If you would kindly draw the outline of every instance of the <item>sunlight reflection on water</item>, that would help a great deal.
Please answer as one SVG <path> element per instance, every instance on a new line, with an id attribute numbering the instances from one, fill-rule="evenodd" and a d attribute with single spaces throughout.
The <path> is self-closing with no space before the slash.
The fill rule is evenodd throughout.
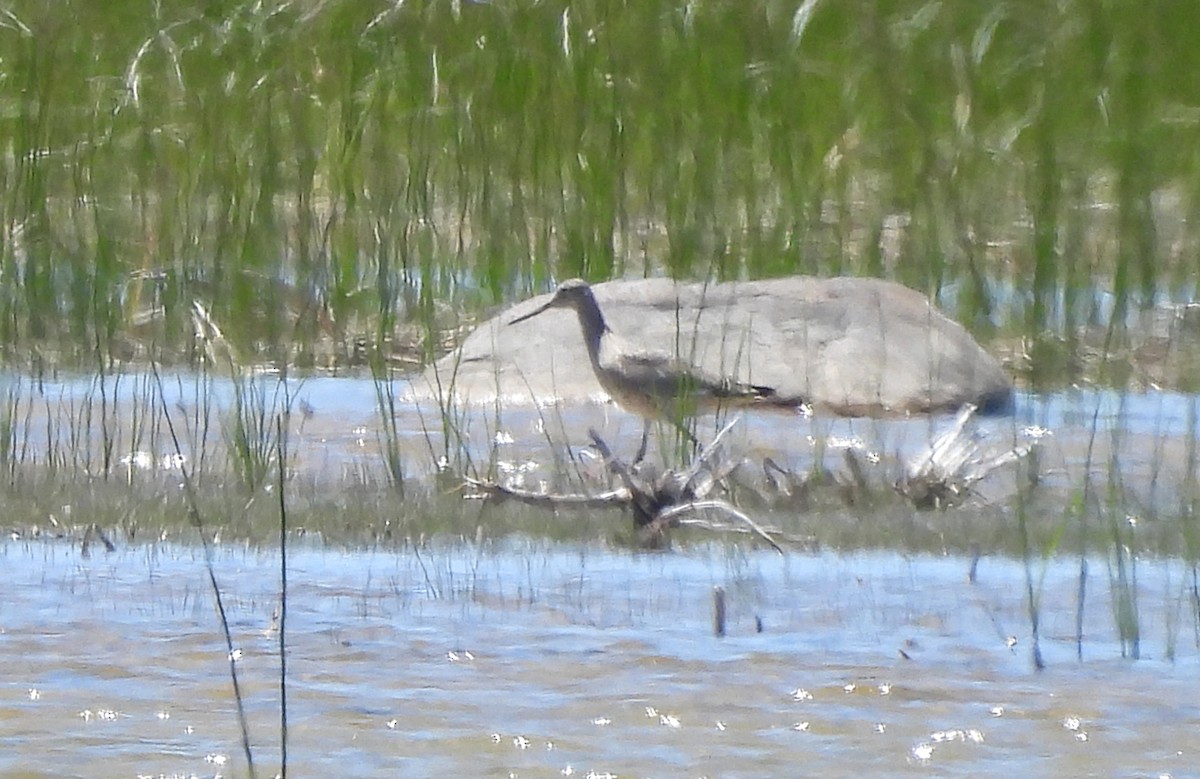
<path id="1" fill-rule="evenodd" d="M 589 470 L 588 428 L 595 428 L 618 453 L 635 449 L 642 430 L 642 420 L 604 403 L 566 408 L 475 405 L 454 410 L 446 421 L 437 409 L 398 400 L 394 428 L 382 422 L 374 383 L 366 378 L 314 376 L 280 383 L 276 376 L 260 375 L 253 386 L 265 407 L 267 431 L 276 413 L 291 406 L 290 461 L 296 474 L 316 484 L 351 488 L 388 482 L 387 446 L 393 442 L 404 478 L 428 481 L 441 468 L 477 475 L 488 473 L 508 485 L 543 492 L 561 481 L 564 468 Z M 91 475 L 102 472 L 106 444 L 121 475 L 179 480 L 179 465 L 228 468 L 231 459 L 222 455 L 233 391 L 231 383 L 184 373 L 164 376 L 162 404 L 153 377 L 137 375 L 109 378 L 102 394 L 95 378 L 20 384 L 13 433 L 23 460 L 51 461 Z M 1089 472 L 1101 484 L 1116 472 L 1135 503 L 1156 502 L 1169 513 L 1188 475 L 1184 472 L 1194 440 L 1200 398 L 1174 393 L 1121 393 L 1081 390 L 1043 396 L 1019 395 L 1014 416 L 976 419 L 975 430 L 1000 450 L 1038 440 L 1043 484 L 1076 490 Z M 882 485 L 896 481 L 903 461 L 952 424 L 952 415 L 919 416 L 908 419 L 842 419 L 783 412 L 750 411 L 726 440 L 756 468 L 767 457 L 797 473 L 809 469 L 817 456 L 839 464 L 841 447 L 858 448 Z M 708 416 L 697 420 L 696 436 L 709 441 L 725 420 Z M 160 416 L 165 406 L 182 432 L 179 453 Z M 662 430 L 652 441 L 651 460 L 672 441 Z M 401 397 L 408 385 L 400 378 L 389 389 Z M 444 437 L 444 423 L 452 432 L 448 444 Z M 94 429 L 79 430 L 87 419 Z"/>

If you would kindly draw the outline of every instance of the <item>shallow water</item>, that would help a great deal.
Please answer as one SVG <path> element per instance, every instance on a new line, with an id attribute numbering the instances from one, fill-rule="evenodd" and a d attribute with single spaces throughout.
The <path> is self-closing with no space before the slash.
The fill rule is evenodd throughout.
<path id="1" fill-rule="evenodd" d="M 967 583 L 968 560 L 891 554 L 779 555 L 719 545 L 651 556 L 511 538 L 479 549 L 463 544 L 402 551 L 293 549 L 287 620 L 289 769 L 296 776 L 710 776 L 863 775 L 1189 776 L 1200 763 L 1200 710 L 1194 691 L 1200 660 L 1184 570 L 1179 562 L 1139 561 L 1140 661 L 1122 659 L 1103 561 L 1091 561 L 1081 663 L 1075 659 L 1076 561 L 1052 562 L 1041 588 L 1041 644 L 1049 670 L 1034 671 L 1022 565 L 997 558 L 980 561 L 977 584 Z M 0 633 L 0 776 L 245 776 L 225 650 L 200 548 L 157 543 L 83 556 L 78 545 L 9 540 L 0 549 L 5 584 Z M 213 567 L 225 598 L 260 776 L 273 776 L 278 766 L 277 553 L 239 546 L 217 548 Z M 728 637 L 713 636 L 711 599 L 718 584 L 729 594 Z"/>
<path id="2" fill-rule="evenodd" d="M 132 375 L 108 379 L 103 391 L 95 378 L 35 383 L 9 376 L 0 385 L 18 398 L 12 419 L 19 458 L 64 460 L 94 474 L 100 467 L 102 446 L 110 444 L 120 467 L 139 472 L 169 470 L 177 452 L 161 409 L 166 408 L 177 430 L 185 462 L 223 465 L 234 391 L 230 382 L 180 374 L 166 376 L 161 392 L 151 376 Z M 1078 488 L 1087 472 L 1104 484 L 1116 472 L 1134 494 L 1153 483 L 1157 492 L 1139 499 L 1169 502 L 1188 477 L 1186 468 L 1200 422 L 1200 396 L 1166 392 L 1124 393 L 1093 390 L 1018 396 L 1015 415 L 976 419 L 974 430 L 1001 450 L 1037 439 L 1043 456 L 1043 477 L 1064 487 Z M 562 476 L 564 461 L 570 470 L 587 461 L 588 428 L 595 428 L 618 454 L 635 450 L 642 431 L 641 419 L 604 402 L 575 407 L 531 407 L 526 399 L 514 399 L 499 409 L 489 404 L 460 407 L 444 418 L 435 404 L 406 401 L 408 383 L 398 379 L 389 389 L 397 397 L 393 431 L 406 478 L 427 479 L 445 464 L 453 471 L 480 474 L 525 487 L 546 488 Z M 307 478 L 333 485 L 383 479 L 386 432 L 371 379 L 317 376 L 281 383 L 274 375 L 256 377 L 250 393 L 262 407 L 268 437 L 276 413 L 291 408 L 289 451 L 294 470 Z M 893 478 L 907 458 L 952 424 L 952 414 L 881 420 L 809 417 L 793 412 L 750 411 L 727 439 L 738 453 L 757 463 L 766 456 L 802 472 L 820 455 L 840 464 L 839 449 L 857 448 Z M 697 419 L 696 435 L 708 442 L 728 417 Z M 672 432 L 659 427 L 651 448 L 671 447 Z"/>

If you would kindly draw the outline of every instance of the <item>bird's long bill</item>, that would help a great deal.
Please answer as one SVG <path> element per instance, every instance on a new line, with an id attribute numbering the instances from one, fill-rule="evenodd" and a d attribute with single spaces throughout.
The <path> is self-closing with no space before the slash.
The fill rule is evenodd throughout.
<path id="1" fill-rule="evenodd" d="M 553 306 L 555 300 L 553 297 L 550 301 L 531 312 L 527 314 L 512 320 L 507 325 L 513 325 L 531 318 L 545 311 Z"/>

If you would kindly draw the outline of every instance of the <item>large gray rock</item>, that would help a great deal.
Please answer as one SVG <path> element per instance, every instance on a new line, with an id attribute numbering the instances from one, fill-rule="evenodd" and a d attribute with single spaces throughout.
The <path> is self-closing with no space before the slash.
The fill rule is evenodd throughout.
<path id="1" fill-rule="evenodd" d="M 938 312 L 924 295 L 895 283 L 874 279 L 793 277 L 773 280 L 705 284 L 656 279 L 604 282 L 593 287 L 609 327 L 632 347 L 669 352 L 711 374 L 719 374 L 775 389 L 774 404 L 794 406 L 805 402 L 818 411 L 850 416 L 882 416 L 953 409 L 971 401 L 987 411 L 1005 411 L 1011 406 L 1012 384 L 999 363 L 984 351 L 961 326 Z M 507 323 L 550 300 L 547 294 L 522 302 L 479 326 L 456 351 L 441 359 L 412 384 L 415 401 L 442 395 L 458 403 L 496 403 L 497 395 L 504 404 L 605 402 L 607 398 L 590 367 L 575 312 L 556 308 L 513 326 Z"/>

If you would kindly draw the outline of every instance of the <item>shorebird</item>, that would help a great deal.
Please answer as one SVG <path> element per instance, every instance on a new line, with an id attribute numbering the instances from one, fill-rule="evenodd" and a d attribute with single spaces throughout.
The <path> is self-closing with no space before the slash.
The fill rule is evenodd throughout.
<path id="1" fill-rule="evenodd" d="M 600 385 L 621 408 L 644 417 L 645 424 L 639 457 L 645 453 L 650 419 L 665 419 L 683 431 L 694 444 L 695 439 L 682 423 L 685 418 L 721 407 L 746 404 L 772 397 L 776 393 L 772 387 L 743 383 L 731 377 L 712 375 L 667 353 L 635 348 L 621 340 L 608 326 L 590 286 L 584 280 L 573 279 L 561 282 L 552 298 L 534 311 L 510 321 L 510 325 L 530 319 L 552 308 L 568 308 L 576 311 L 592 368 Z"/>

